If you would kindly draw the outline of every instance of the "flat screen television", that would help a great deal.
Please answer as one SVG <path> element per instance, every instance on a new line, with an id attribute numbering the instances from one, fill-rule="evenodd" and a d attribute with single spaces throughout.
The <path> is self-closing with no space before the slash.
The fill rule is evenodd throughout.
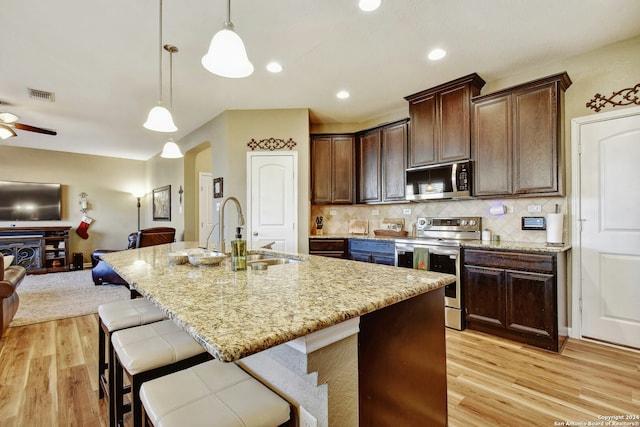
<path id="1" fill-rule="evenodd" d="M 36 221 L 61 220 L 61 184 L 4 181 L 0 181 L 0 221 Z"/>

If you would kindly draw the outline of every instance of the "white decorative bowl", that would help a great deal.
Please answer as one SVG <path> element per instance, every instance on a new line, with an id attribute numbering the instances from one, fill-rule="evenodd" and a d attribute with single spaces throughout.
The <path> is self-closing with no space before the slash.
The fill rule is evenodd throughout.
<path id="1" fill-rule="evenodd" d="M 188 259 L 189 263 L 195 266 L 212 266 L 219 265 L 227 256 L 226 254 L 217 252 L 202 252 L 204 253 L 190 254 L 188 255 Z"/>

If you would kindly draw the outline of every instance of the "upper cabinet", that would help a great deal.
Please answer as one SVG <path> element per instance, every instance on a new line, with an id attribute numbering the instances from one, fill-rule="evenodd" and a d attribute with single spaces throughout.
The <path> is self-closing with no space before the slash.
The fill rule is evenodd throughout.
<path id="1" fill-rule="evenodd" d="M 355 140 L 354 135 L 311 135 L 311 190 L 312 204 L 352 204 L 354 200 L 355 154 Z"/>
<path id="2" fill-rule="evenodd" d="M 358 134 L 357 153 L 357 203 L 371 203 L 401 201 L 405 201 L 405 180 L 407 140 L 408 132 L 407 119 L 380 127 L 368 130 Z"/>
<path id="3" fill-rule="evenodd" d="M 408 167 L 412 168 L 442 163 L 448 163 L 470 159 L 471 135 L 471 98 L 478 95 L 485 82 L 481 77 L 474 73 L 469 75 L 415 94 L 405 97 L 409 104 L 410 121 Z"/>
<path id="4" fill-rule="evenodd" d="M 563 119 L 564 91 L 572 84 L 568 74 L 564 72 L 473 99 L 473 120 L 472 135 L 473 157 L 475 161 L 474 176 L 474 196 L 521 195 L 562 195 L 564 170 Z"/>

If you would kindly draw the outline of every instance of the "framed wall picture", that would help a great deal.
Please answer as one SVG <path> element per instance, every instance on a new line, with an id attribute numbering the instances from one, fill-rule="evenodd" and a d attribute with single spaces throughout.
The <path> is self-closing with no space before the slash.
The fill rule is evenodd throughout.
<path id="1" fill-rule="evenodd" d="M 169 185 L 153 189 L 153 221 L 171 221 L 171 185 Z"/>
<path id="2" fill-rule="evenodd" d="M 217 177 L 219 178 L 214 178 L 213 183 L 214 184 L 213 191 L 213 197 L 216 198 L 222 198 L 223 196 L 223 177 Z"/>

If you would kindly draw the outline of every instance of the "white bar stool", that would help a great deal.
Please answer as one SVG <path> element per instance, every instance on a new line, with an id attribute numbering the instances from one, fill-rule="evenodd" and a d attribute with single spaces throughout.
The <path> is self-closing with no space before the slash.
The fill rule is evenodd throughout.
<path id="1" fill-rule="evenodd" d="M 214 359 L 190 368 L 146 382 L 141 387 L 140 396 L 145 416 L 145 422 L 156 427 L 274 427 L 287 424 L 290 419 L 290 404 L 274 392 L 233 363 L 224 363 Z"/>
<path id="2" fill-rule="evenodd" d="M 113 381 L 110 385 L 110 392 L 113 397 L 110 403 L 113 407 L 114 417 L 110 419 L 110 426 L 123 425 L 124 414 L 127 409 L 124 404 L 124 374 L 128 377 L 130 385 L 132 414 L 134 427 L 141 427 L 143 423 L 139 393 L 140 388 L 143 382 L 187 368 L 211 359 L 211 357 L 198 342 L 171 320 L 164 320 L 158 322 L 114 332 L 111 336 L 114 366 L 113 373 Z"/>
<path id="3" fill-rule="evenodd" d="M 138 298 L 130 300 L 114 302 L 100 305 L 98 308 L 99 322 L 99 358 L 98 362 L 99 400 L 109 393 L 109 379 L 106 378 L 105 373 L 109 366 L 113 366 L 112 364 L 110 347 L 111 335 L 114 331 L 156 322 L 167 318 L 162 311 L 152 303 L 143 298 Z M 110 360 L 106 362 L 107 353 Z"/>

